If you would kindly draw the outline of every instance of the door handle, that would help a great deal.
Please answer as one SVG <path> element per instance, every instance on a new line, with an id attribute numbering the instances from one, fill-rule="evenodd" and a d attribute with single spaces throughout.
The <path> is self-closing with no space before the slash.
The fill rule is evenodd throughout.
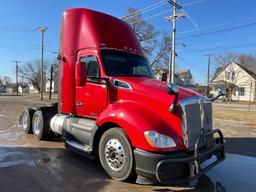
<path id="1" fill-rule="evenodd" d="M 76 105 L 79 106 L 83 106 L 83 102 L 78 101 L 77 103 L 76 101 Z"/>

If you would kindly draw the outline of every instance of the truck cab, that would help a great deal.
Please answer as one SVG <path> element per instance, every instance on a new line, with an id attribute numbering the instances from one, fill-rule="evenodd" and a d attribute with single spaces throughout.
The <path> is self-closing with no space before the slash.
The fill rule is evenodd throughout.
<path id="1" fill-rule="evenodd" d="M 153 73 L 133 30 L 126 22 L 106 14 L 87 9 L 78 8 L 65 11 L 62 22 L 61 47 L 59 57 L 60 85 L 59 102 L 51 106 L 25 109 L 20 119 L 23 130 L 27 133 L 33 133 L 38 140 L 42 140 L 53 134 L 62 135 L 66 147 L 92 159 L 99 158 L 103 168 L 114 179 L 123 181 L 134 180 L 137 175 L 155 179 L 162 183 L 167 184 L 186 181 L 198 177 L 225 159 L 223 136 L 221 131 L 212 127 L 212 105 L 209 99 L 196 93 L 176 85 L 159 81 L 153 78 Z M 215 160 L 206 166 L 201 166 L 211 158 Z"/>

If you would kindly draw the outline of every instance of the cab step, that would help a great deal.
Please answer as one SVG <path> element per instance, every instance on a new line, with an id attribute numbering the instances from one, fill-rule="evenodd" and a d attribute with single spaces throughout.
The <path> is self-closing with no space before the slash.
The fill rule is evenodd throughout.
<path id="1" fill-rule="evenodd" d="M 66 148 L 71 150 L 77 153 L 78 153 L 83 156 L 87 156 L 86 157 L 91 159 L 95 159 L 92 153 L 92 151 L 89 145 L 83 144 L 78 141 L 67 139 L 65 141 L 65 146 Z"/>

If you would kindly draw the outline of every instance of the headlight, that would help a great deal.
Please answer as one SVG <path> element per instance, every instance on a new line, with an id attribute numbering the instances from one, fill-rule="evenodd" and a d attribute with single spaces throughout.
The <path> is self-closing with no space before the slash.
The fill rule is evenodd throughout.
<path id="1" fill-rule="evenodd" d="M 151 130 L 152 131 L 146 131 L 145 130 L 144 135 L 147 141 L 152 147 L 165 148 L 176 147 L 176 144 L 172 138 L 168 136 L 161 134 L 155 131 Z"/>

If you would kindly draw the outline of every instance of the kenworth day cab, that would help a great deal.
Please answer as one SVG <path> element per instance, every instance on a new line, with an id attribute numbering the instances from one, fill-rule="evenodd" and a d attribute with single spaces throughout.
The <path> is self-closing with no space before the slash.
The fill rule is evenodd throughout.
<path id="1" fill-rule="evenodd" d="M 171 183 L 187 181 L 198 177 L 219 163 L 225 158 L 223 136 L 220 130 L 212 128 L 212 104 L 208 98 L 181 87 L 154 79 L 151 69 L 134 32 L 130 25 L 120 19 L 88 9 L 77 8 L 65 10 L 62 25 L 59 60 L 59 80 L 60 86 L 58 103 L 49 106 L 30 108 L 25 109 L 20 118 L 21 127 L 27 133 L 33 133 L 38 140 L 46 139 L 53 134 L 60 135 L 64 138 L 66 147 L 90 158 L 98 158 L 106 172 L 114 179 L 124 181 L 132 181 L 139 175 L 149 178 L 157 179 L 161 183 Z"/>

